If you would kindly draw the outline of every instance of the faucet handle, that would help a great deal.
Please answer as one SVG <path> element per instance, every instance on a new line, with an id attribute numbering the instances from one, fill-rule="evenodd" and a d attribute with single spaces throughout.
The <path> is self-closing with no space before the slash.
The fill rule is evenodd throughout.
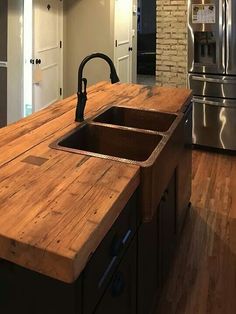
<path id="1" fill-rule="evenodd" d="M 80 122 L 84 121 L 84 109 L 86 104 L 87 98 L 87 90 L 86 92 L 87 84 L 87 80 L 86 78 L 82 78 L 81 84 L 81 88 L 79 92 L 78 90 L 77 96 L 78 98 L 76 110 L 76 116 L 75 121 Z"/>
<path id="2" fill-rule="evenodd" d="M 86 97 L 87 94 L 87 90 L 86 92 L 87 86 L 87 79 L 86 78 L 82 78 L 83 86 L 82 94 L 83 93 Z"/>

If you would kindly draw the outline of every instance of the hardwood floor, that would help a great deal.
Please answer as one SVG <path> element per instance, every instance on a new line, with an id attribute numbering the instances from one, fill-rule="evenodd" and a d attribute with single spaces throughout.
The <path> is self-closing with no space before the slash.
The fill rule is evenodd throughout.
<path id="1" fill-rule="evenodd" d="M 232 314 L 236 313 L 236 156 L 231 156 L 200 151 L 193 151 L 193 177 L 192 200 L 192 207 L 187 218 L 181 239 L 178 247 L 176 256 L 167 282 L 159 303 L 157 314 L 170 314 L 174 313 L 183 314 Z"/>

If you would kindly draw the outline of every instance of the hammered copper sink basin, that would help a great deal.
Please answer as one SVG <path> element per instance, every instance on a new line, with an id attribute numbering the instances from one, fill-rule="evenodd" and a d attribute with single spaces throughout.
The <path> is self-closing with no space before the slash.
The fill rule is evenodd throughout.
<path id="1" fill-rule="evenodd" d="M 123 126 L 155 131 L 160 132 L 167 132 L 170 128 L 177 116 L 176 114 L 161 112 L 150 110 L 143 110 L 126 107 L 113 106 L 108 109 L 95 118 L 94 117 L 93 121 L 103 123 Z"/>
<path id="2" fill-rule="evenodd" d="M 147 161 L 164 136 L 157 134 L 150 134 L 128 130 L 112 128 L 91 124 L 83 124 L 83 125 L 74 130 L 58 141 L 56 145 L 68 151 L 92 155 L 105 158 L 112 157 L 120 159 L 126 159 L 127 161 L 134 161 L 142 162 Z"/>
<path id="3" fill-rule="evenodd" d="M 184 121 L 182 113 L 174 114 L 160 112 L 152 110 L 145 110 L 128 108 L 124 107 L 113 106 L 102 111 L 95 116 L 83 122 L 70 132 L 66 134 L 50 145 L 50 147 L 64 151 L 107 159 L 111 159 L 116 161 L 138 165 L 140 168 L 140 206 L 142 213 L 142 220 L 145 222 L 151 221 L 156 211 L 162 196 L 177 166 L 181 152 L 184 146 Z"/>

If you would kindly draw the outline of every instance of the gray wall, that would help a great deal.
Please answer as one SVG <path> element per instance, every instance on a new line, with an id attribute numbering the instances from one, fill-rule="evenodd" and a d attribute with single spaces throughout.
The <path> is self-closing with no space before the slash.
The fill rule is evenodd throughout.
<path id="1" fill-rule="evenodd" d="M 8 103 L 7 113 L 8 117 L 8 123 L 10 123 L 19 120 L 22 116 L 21 112 L 23 100 L 23 24 L 22 26 L 23 21 L 22 17 L 23 11 L 23 0 L 9 0 L 8 3 L 8 77 L 7 81 L 8 91 L 7 95 Z"/>
<path id="2" fill-rule="evenodd" d="M 113 59 L 113 55 L 114 27 L 113 23 L 114 13 L 114 1 L 106 0 L 66 0 L 64 3 L 64 93 L 64 97 L 74 94 L 77 90 L 77 71 L 80 63 L 84 57 L 94 52 L 101 52 L 107 54 Z M 88 79 L 88 86 L 102 80 L 109 80 L 109 69 L 103 60 L 96 59 L 87 64 L 83 75 Z"/>
<path id="3" fill-rule="evenodd" d="M 7 0 L 1 0 L 0 3 L 0 56 L 0 61 L 5 62 L 6 62 L 7 58 L 7 6 Z M 0 67 L 0 127 L 6 126 L 7 122 L 7 69 L 3 67 Z"/>

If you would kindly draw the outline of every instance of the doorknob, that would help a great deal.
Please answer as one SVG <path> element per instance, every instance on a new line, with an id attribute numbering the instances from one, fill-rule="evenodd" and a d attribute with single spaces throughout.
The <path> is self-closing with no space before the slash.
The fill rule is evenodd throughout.
<path id="1" fill-rule="evenodd" d="M 36 61 L 36 64 L 41 64 L 41 59 L 36 59 L 35 63 Z"/>
<path id="2" fill-rule="evenodd" d="M 131 47 L 129 47 L 128 50 L 131 51 L 134 49 Z"/>

